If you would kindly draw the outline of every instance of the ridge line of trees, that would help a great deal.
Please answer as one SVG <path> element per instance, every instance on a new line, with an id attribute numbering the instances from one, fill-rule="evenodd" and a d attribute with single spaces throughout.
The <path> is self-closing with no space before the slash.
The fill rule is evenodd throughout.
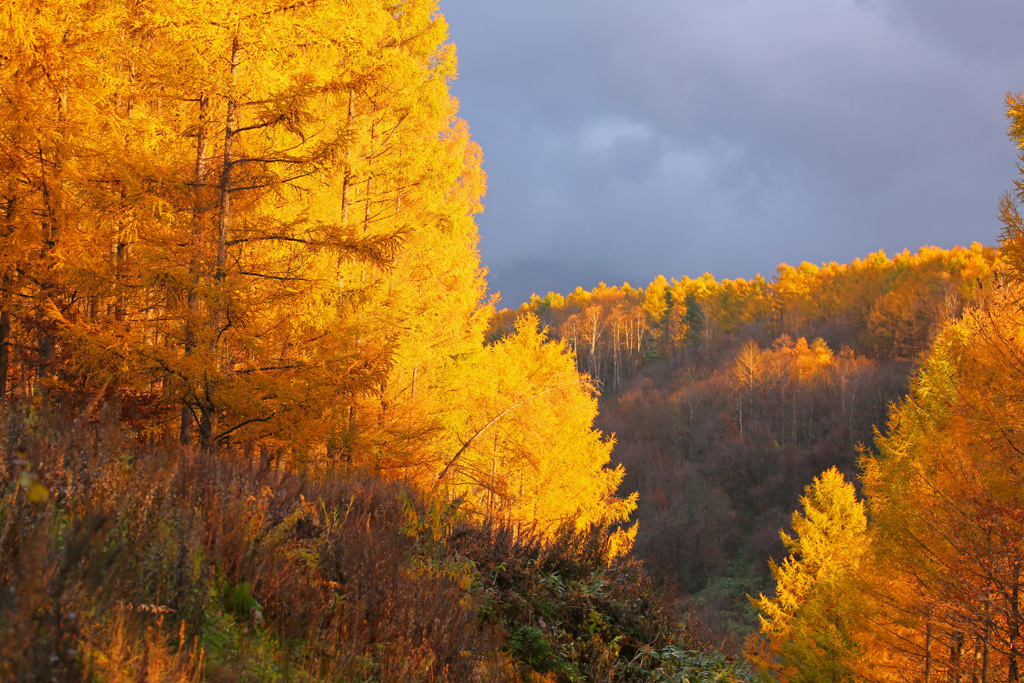
<path id="1" fill-rule="evenodd" d="M 513 329 L 515 318 L 528 312 L 536 314 L 552 333 L 570 344 L 576 355 L 579 370 L 601 380 L 603 386 L 613 390 L 622 386 L 646 362 L 661 359 L 678 366 L 698 359 L 702 349 L 723 338 L 740 337 L 756 338 L 765 346 L 784 334 L 794 338 L 823 338 L 834 350 L 845 346 L 870 358 L 912 359 L 923 350 L 943 321 L 957 317 L 966 305 L 977 304 L 997 265 L 997 250 L 976 243 L 967 248 L 922 247 L 917 253 L 902 252 L 889 259 L 882 250 L 848 264 L 831 263 L 820 266 L 805 262 L 798 267 L 780 264 L 772 281 L 761 277 L 718 281 L 710 274 L 669 280 L 660 275 L 645 287 L 599 285 L 589 292 L 580 287 L 566 295 L 551 292 L 543 297 L 534 295 L 517 309 L 502 309 L 491 322 L 489 335 L 493 340 Z"/>

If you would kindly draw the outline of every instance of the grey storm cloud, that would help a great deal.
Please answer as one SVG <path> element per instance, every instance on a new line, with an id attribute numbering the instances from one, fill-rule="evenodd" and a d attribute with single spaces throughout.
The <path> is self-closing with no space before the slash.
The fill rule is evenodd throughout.
<path id="1" fill-rule="evenodd" d="M 1015 173 L 1015 150 L 1006 138 L 1002 107 L 1005 92 L 1024 88 L 1024 48 L 1014 35 L 1024 23 L 1024 3 L 995 0 L 545 0 L 440 0 L 460 57 L 460 75 L 453 87 L 475 139 L 482 145 L 490 184 L 480 220 L 482 258 L 505 305 L 515 306 L 531 294 L 627 281 L 643 286 L 660 273 L 673 278 L 710 271 L 718 277 L 770 276 L 779 262 L 846 261 L 873 251 L 997 241 L 996 201 Z"/>

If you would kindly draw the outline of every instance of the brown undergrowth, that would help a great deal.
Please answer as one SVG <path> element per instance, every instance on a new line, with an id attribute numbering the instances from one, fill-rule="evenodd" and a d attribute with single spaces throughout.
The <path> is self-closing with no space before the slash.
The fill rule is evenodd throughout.
<path id="1" fill-rule="evenodd" d="M 111 405 L 90 421 L 22 407 L 3 412 L 0 450 L 0 680 L 115 681 L 661 681 L 690 660 L 687 631 L 680 627 L 671 597 L 651 583 L 637 560 L 613 557 L 608 528 L 577 529 L 571 521 L 553 536 L 479 523 L 460 509 L 460 501 L 428 500 L 408 486 L 363 473 L 318 470 L 317 475 L 281 464 L 280 451 L 242 446 L 213 453 L 183 447 L 124 429 Z"/>
<path id="2" fill-rule="evenodd" d="M 0 508 L 0 678 L 6 680 L 390 680 L 501 680 L 511 677 L 467 590 L 470 579 L 453 570 L 409 562 L 417 539 L 407 531 L 410 510 L 424 506 L 409 489 L 364 477 L 313 479 L 272 466 L 267 458 L 247 460 L 160 444 L 141 443 L 104 415 L 89 423 L 24 411 L 7 414 L 0 443 L 0 479 L 4 484 Z"/>

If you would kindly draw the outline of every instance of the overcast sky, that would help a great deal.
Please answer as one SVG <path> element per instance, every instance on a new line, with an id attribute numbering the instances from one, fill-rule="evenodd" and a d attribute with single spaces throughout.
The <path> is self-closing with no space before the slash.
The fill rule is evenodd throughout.
<path id="1" fill-rule="evenodd" d="M 515 307 L 531 294 L 595 287 L 596 283 L 645 285 L 659 274 L 677 278 L 710 272 L 720 279 L 774 274 L 777 263 L 848 261 L 882 248 L 889 254 L 926 245 L 995 244 L 998 234 L 997 201 L 1014 177 L 1016 153 L 1005 134 L 1004 93 L 1024 89 L 1024 3 L 1019 0 L 439 0 L 461 63 L 453 88 L 473 136 L 483 148 L 489 187 L 480 224 L 481 252 L 492 289 L 502 291 L 502 305 Z"/>

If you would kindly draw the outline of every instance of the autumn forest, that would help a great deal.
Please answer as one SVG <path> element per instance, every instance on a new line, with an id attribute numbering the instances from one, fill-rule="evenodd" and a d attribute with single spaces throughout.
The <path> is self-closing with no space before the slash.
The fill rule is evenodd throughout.
<path id="1" fill-rule="evenodd" d="M 718 281 L 710 274 L 536 296 L 514 309 L 488 298 L 475 221 L 486 187 L 482 155 L 449 92 L 457 58 L 436 0 L 9 0 L 0 16 L 0 679 L 127 681 L 1019 681 L 1024 663 L 1024 477 L 1021 466 L 1024 361 L 1024 179 L 1017 179 L 1001 204 L 1003 244 L 868 255 L 849 263 L 781 265 L 771 277 Z M 1024 100 L 1010 94 L 1007 109 L 1012 143 L 1024 147 Z"/>

